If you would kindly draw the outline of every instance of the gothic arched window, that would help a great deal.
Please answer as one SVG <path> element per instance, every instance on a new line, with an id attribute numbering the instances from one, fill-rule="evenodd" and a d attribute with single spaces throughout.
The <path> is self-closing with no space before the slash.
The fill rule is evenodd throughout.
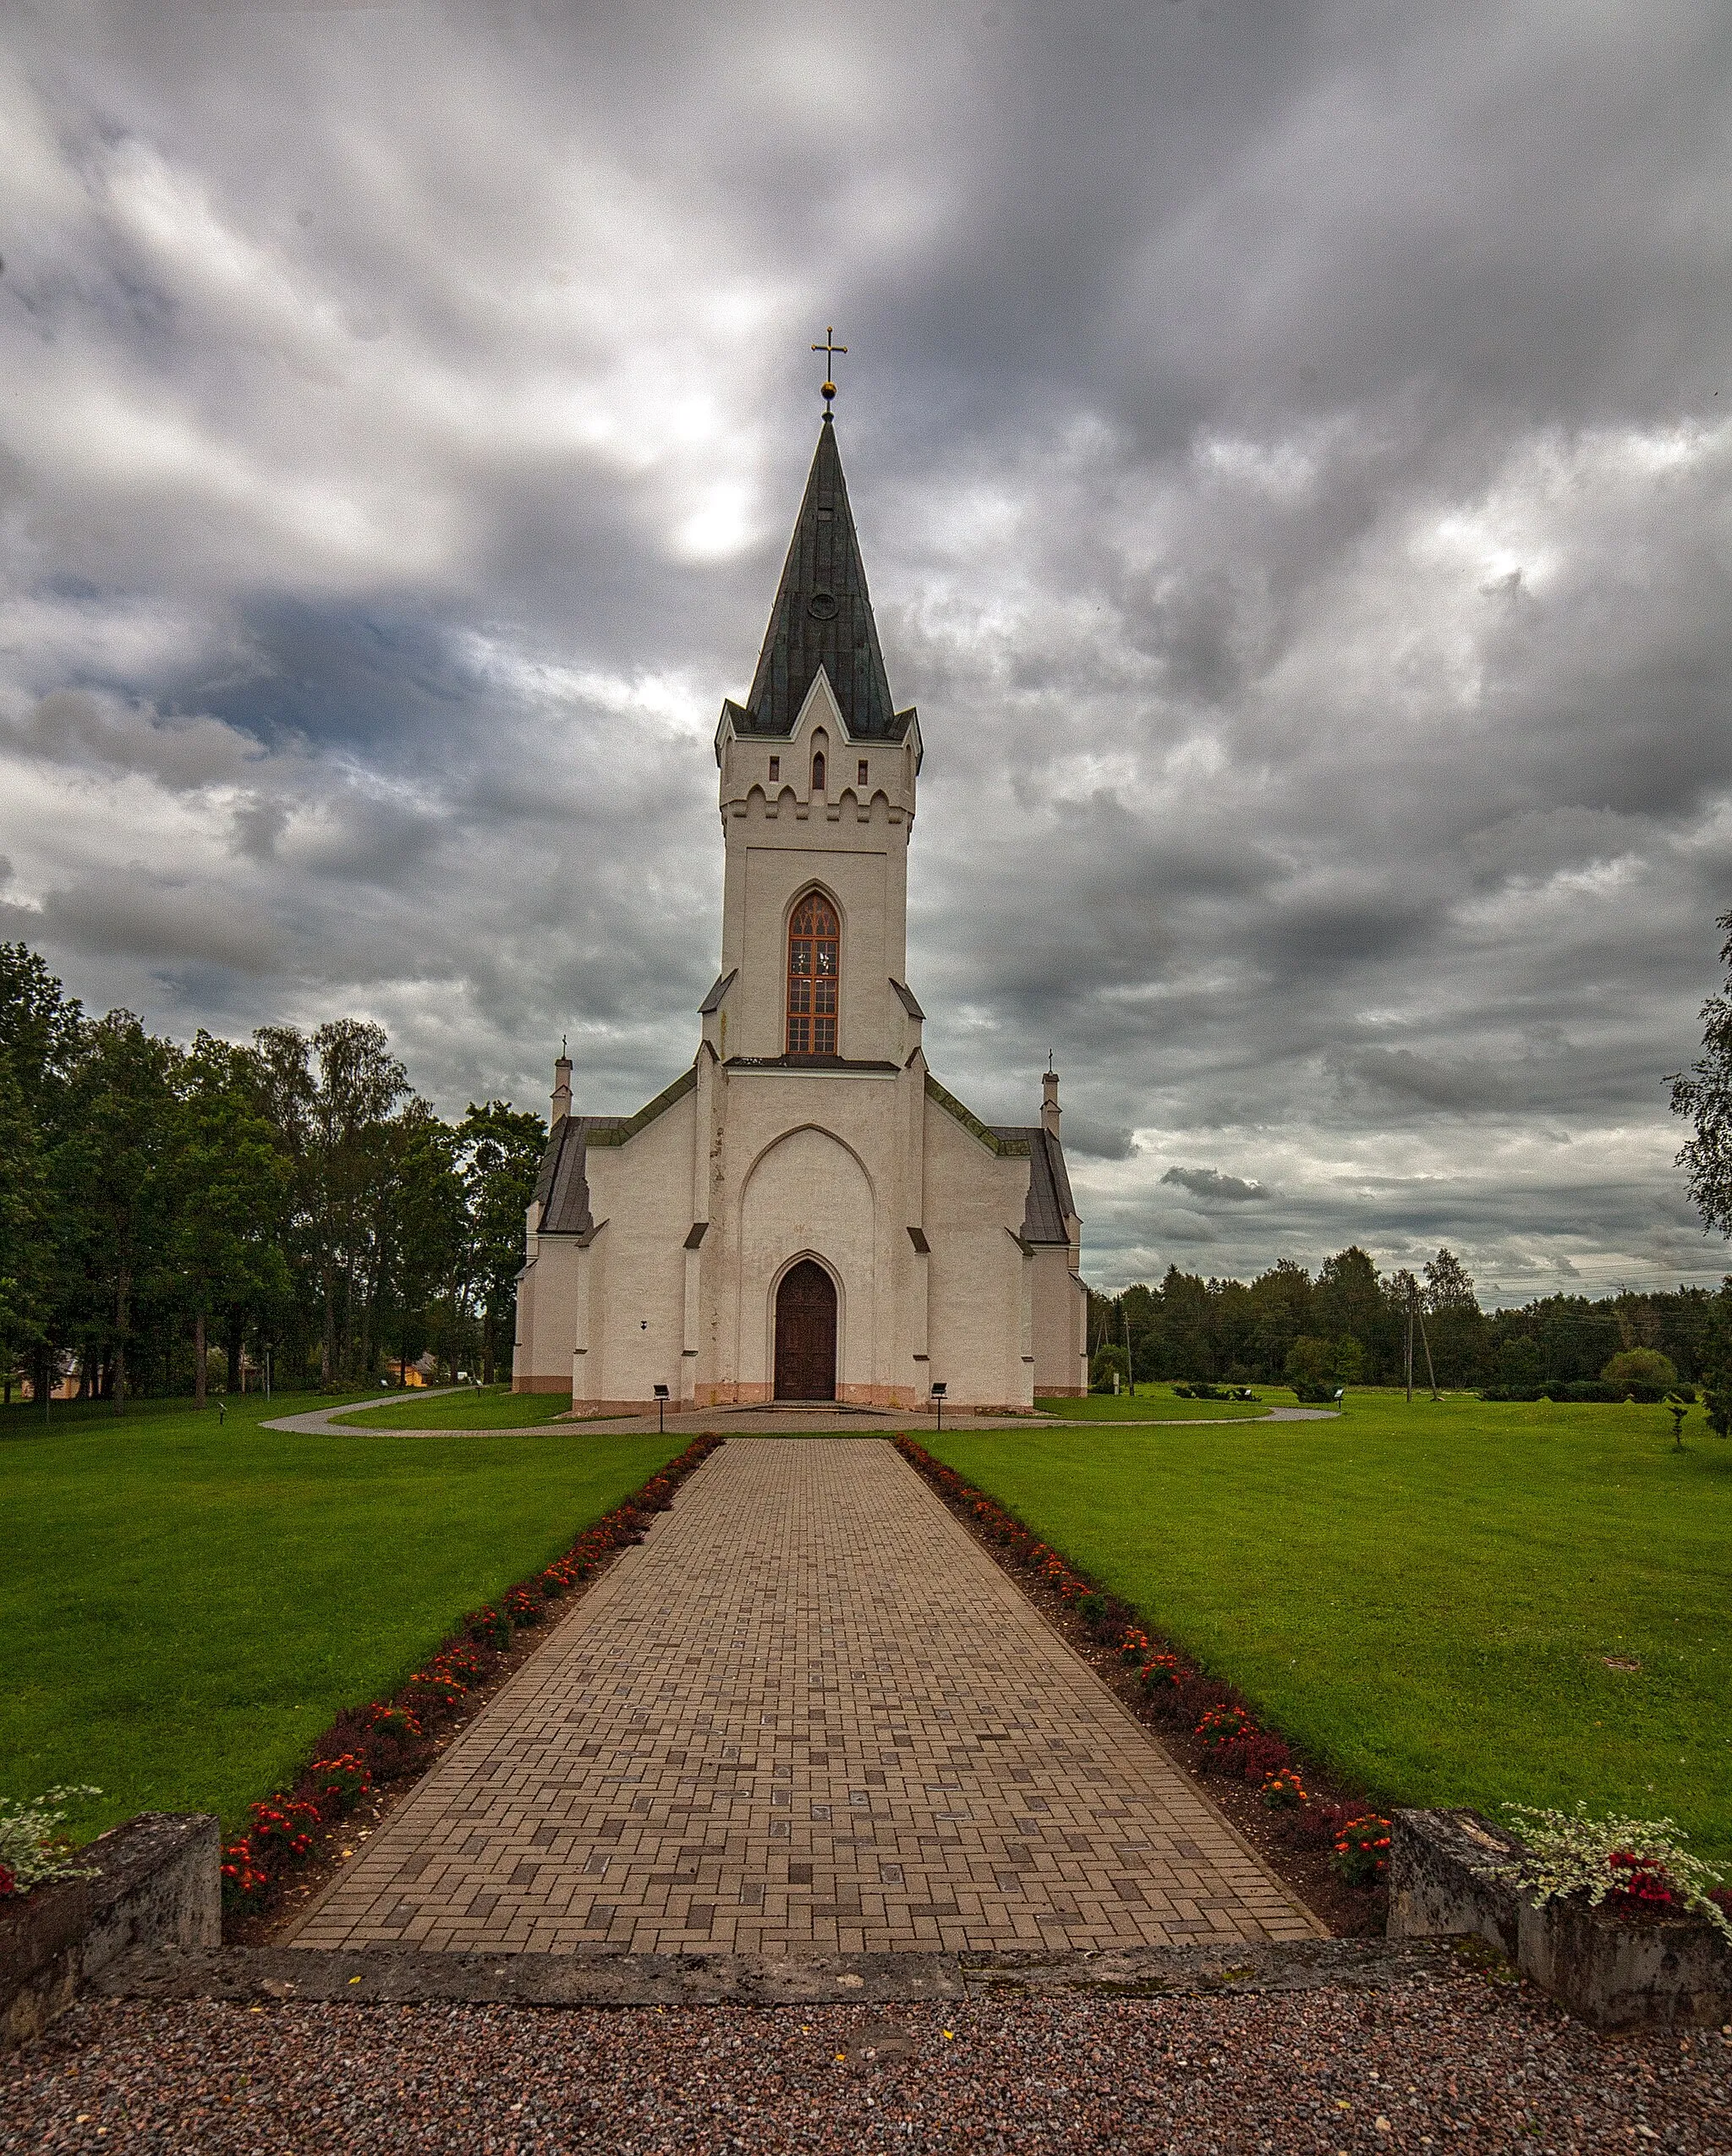
<path id="1" fill-rule="evenodd" d="M 788 942 L 786 1052 L 793 1055 L 836 1053 L 840 925 L 835 908 L 822 894 L 814 891 L 800 900 L 791 921 Z"/>
<path id="2" fill-rule="evenodd" d="M 826 789 L 826 765 L 825 753 L 820 749 L 814 754 L 812 761 L 811 791 L 814 793 L 824 793 Z"/>

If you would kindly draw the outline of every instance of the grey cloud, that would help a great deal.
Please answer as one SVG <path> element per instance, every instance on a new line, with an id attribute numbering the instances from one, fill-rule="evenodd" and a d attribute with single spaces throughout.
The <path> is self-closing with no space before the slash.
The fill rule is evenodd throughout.
<path id="1" fill-rule="evenodd" d="M 1066 1115 L 1063 1123 L 1063 1138 L 1067 1155 L 1106 1160 L 1130 1160 L 1137 1150 L 1133 1133 L 1128 1127 L 1118 1127 L 1088 1118 Z"/>
<path id="2" fill-rule="evenodd" d="M 1508 1102 L 1510 1089 L 1502 1071 L 1480 1063 L 1448 1062 L 1406 1049 L 1366 1049 L 1335 1061 L 1334 1067 L 1343 1078 L 1400 1098 L 1444 1109 L 1465 1110 L 1499 1105 Z"/>
<path id="3" fill-rule="evenodd" d="M 264 753 L 259 743 L 211 716 L 167 716 L 150 709 L 123 705 L 112 697 L 78 690 L 57 690 L 41 698 L 20 718 L 0 729 L 0 743 L 25 755 L 69 767 L 91 765 L 148 776 L 176 790 L 193 790 L 237 782 Z"/>
<path id="4" fill-rule="evenodd" d="M 1267 1202 L 1273 1194 L 1265 1186 L 1208 1168 L 1188 1168 L 1175 1166 L 1166 1169 L 1160 1179 L 1162 1183 L 1181 1186 L 1199 1199 L 1225 1203 Z"/>
<path id="5" fill-rule="evenodd" d="M 996 26 L 888 1 L 827 23 L 784 3 L 731 11 L 443 8 L 14 13 L 16 225 L 0 290 L 5 615 L 1 628 L 0 831 L 13 908 L 88 1001 L 128 1001 L 180 1031 L 354 1007 L 382 1018 L 438 1097 L 546 1093 L 549 1045 L 570 1029 L 589 1105 L 635 1106 L 684 1062 L 715 953 L 721 864 L 707 740 L 719 701 L 748 681 L 815 425 L 809 339 L 831 317 L 849 343 L 839 425 L 894 688 L 920 707 L 929 749 L 912 860 L 910 966 L 939 1073 L 991 1121 L 1032 1121 L 1048 1048 L 1058 1051 L 1091 1275 L 1118 1280 L 1187 1248 L 1232 1272 L 1359 1240 L 1392 1263 L 1450 1239 L 1492 1281 L 1716 1265 L 1681 1203 L 1660 1073 L 1690 1059 L 1732 878 L 1732 637 L 1720 525 L 1732 453 L 1727 30 L 1716 12 L 1666 0 L 1634 17 L 1301 7 L 1259 12 L 1089 2 L 1060 18 L 1006 0 Z M 1253 1206 L 1161 1181 L 1162 1160 L 1253 1159 L 1269 1193 Z"/>
<path id="6" fill-rule="evenodd" d="M 137 868 L 105 879 L 89 877 L 74 887 L 47 893 L 41 909 L 38 935 L 68 950 L 108 959 L 139 959 L 154 969 L 188 962 L 230 970 L 256 979 L 269 974 L 282 955 L 282 940 L 270 920 L 229 893 L 173 884 Z"/>

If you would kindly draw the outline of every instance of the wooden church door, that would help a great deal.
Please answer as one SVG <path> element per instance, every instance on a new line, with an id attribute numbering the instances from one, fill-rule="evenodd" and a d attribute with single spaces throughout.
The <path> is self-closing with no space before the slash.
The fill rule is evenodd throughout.
<path id="1" fill-rule="evenodd" d="M 795 1265 L 782 1280 L 777 1295 L 776 1317 L 775 1392 L 778 1400 L 834 1401 L 836 1395 L 837 1323 L 836 1292 L 829 1275 L 809 1259 Z"/>

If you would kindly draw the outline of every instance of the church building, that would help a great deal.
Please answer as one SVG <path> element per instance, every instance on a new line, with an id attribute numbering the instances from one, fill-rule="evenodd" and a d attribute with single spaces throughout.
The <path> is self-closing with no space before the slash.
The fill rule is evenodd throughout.
<path id="1" fill-rule="evenodd" d="M 724 703 L 715 740 L 725 852 L 721 973 L 700 1007 L 701 1035 L 693 1064 L 647 1105 L 627 1117 L 573 1113 L 569 1060 L 557 1062 L 551 1134 L 528 1218 L 526 1264 L 518 1282 L 515 1390 L 573 1394 L 574 1404 L 639 1408 L 666 1385 L 671 1402 L 695 1408 L 819 1400 L 900 1410 L 927 1406 L 936 1384 L 955 1405 L 1005 1410 L 1087 1391 L 1086 1295 L 1080 1275 L 1080 1232 L 1061 1143 L 1058 1079 L 1049 1073 L 1037 1124 L 989 1127 L 932 1076 L 922 1047 L 923 1009 L 906 979 L 907 861 L 924 747 L 917 711 L 894 709 L 828 408 L 749 695 Z"/>

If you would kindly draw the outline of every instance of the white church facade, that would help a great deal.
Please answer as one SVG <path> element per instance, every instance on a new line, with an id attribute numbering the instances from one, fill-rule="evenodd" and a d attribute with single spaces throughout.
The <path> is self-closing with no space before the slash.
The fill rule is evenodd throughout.
<path id="1" fill-rule="evenodd" d="M 1080 1231 L 1061 1144 L 1057 1078 L 1048 1074 L 1038 1124 L 989 1127 L 931 1076 L 922 1047 L 923 1011 L 906 981 L 907 864 L 923 750 L 918 713 L 893 709 L 830 414 L 827 410 L 769 628 L 747 703 L 725 702 L 715 740 L 726 856 L 721 974 L 704 1001 L 694 1062 L 660 1094 L 629 1117 L 573 1113 L 568 1060 L 557 1065 L 553 1125 L 529 1217 L 513 1369 L 516 1391 L 573 1393 L 574 1406 L 641 1407 L 665 1384 L 673 1402 L 699 1408 L 799 1399 L 903 1410 L 927 1405 L 935 1382 L 956 1405 L 1008 1409 L 1087 1390 L 1086 1296 L 1080 1276 Z"/>

